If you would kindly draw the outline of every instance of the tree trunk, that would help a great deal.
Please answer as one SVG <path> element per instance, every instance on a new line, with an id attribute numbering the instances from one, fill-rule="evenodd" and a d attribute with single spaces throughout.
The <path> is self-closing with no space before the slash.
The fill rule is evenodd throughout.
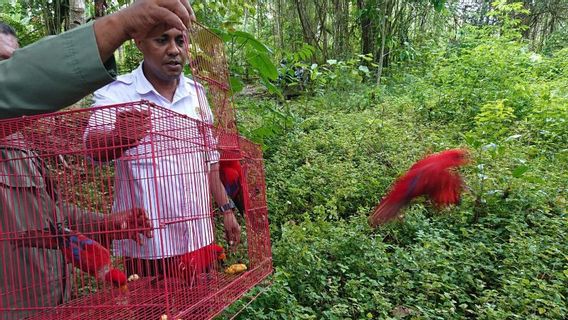
<path id="1" fill-rule="evenodd" d="M 333 33 L 333 50 L 334 56 L 341 58 L 347 57 L 349 48 L 348 49 L 349 39 L 349 4 L 347 0 L 334 0 L 333 6 L 334 10 Z"/>
<path id="2" fill-rule="evenodd" d="M 317 40 L 314 32 L 310 25 L 309 21 L 309 17 L 307 15 L 305 11 L 305 7 L 303 5 L 303 1 L 299 0 L 295 0 L 297 10 L 301 24 L 304 38 L 304 42 L 305 42 L 317 48 L 321 52 L 323 51 L 320 45 Z"/>
<path id="3" fill-rule="evenodd" d="M 105 0 L 94 0 L 95 8 L 95 19 L 101 17 L 105 15 L 106 13 L 107 4 Z"/>
<path id="4" fill-rule="evenodd" d="M 361 42 L 361 46 L 362 54 L 374 53 L 375 40 L 374 37 L 374 25 L 373 21 L 369 12 L 366 12 L 360 15 Z M 368 6 L 365 0 L 357 0 L 357 6 L 360 11 L 368 10 Z"/>
<path id="5" fill-rule="evenodd" d="M 381 32 L 381 45 L 380 49 L 378 66 L 377 79 L 377 86 L 380 86 L 383 68 L 384 59 L 385 51 L 386 26 L 386 20 L 387 14 L 386 9 L 387 5 L 386 4 L 386 0 L 383 0 L 383 5 L 381 11 L 382 11 Z"/>
<path id="6" fill-rule="evenodd" d="M 85 23 L 85 0 L 69 0 L 69 29 L 72 29 L 76 27 Z"/>

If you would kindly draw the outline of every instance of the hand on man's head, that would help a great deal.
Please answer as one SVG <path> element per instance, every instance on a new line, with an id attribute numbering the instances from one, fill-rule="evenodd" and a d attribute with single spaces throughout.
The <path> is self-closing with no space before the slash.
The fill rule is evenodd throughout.
<path id="1" fill-rule="evenodd" d="M 145 38 L 150 34 L 159 34 L 173 28 L 184 31 L 195 21 L 195 16 L 193 10 L 187 0 L 139 0 L 127 8 L 119 12 L 123 19 L 125 31 L 130 38 L 137 39 Z"/>

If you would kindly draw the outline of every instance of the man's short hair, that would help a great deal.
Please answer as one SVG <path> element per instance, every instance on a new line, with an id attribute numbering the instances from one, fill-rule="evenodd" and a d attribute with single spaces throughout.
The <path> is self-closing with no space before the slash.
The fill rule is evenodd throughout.
<path id="1" fill-rule="evenodd" d="M 0 33 L 13 36 L 13 37 L 17 38 L 17 36 L 16 32 L 13 27 L 1 21 L 0 22 Z"/>

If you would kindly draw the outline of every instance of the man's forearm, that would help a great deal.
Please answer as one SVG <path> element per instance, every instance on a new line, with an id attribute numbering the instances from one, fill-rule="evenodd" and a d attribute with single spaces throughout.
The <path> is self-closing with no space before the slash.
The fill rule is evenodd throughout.
<path id="1" fill-rule="evenodd" d="M 211 168 L 209 176 L 209 181 L 211 192 L 216 203 L 219 206 L 226 204 L 229 200 L 224 187 L 219 176 L 219 165 L 220 164 L 216 163 L 211 164 Z"/>
<path id="2" fill-rule="evenodd" d="M 96 41 L 100 57 L 103 62 L 110 58 L 115 50 L 119 48 L 122 44 L 130 38 L 122 27 L 119 13 L 115 13 L 101 18 L 94 22 L 94 29 Z"/>
<path id="3" fill-rule="evenodd" d="M 55 111 L 61 108 L 71 105 L 89 93 L 114 80 L 114 71 L 103 64 L 99 56 L 92 24 L 88 24 L 56 36 L 45 38 L 33 44 L 16 51 L 11 58 L 0 62 L 0 118 L 9 118 Z"/>
<path id="4" fill-rule="evenodd" d="M 101 161 L 108 161 L 116 159 L 122 156 L 123 152 L 134 145 L 126 141 L 113 131 L 109 132 L 92 132 L 88 134 L 86 141 L 86 146 L 90 153 L 90 155 L 94 160 Z"/>

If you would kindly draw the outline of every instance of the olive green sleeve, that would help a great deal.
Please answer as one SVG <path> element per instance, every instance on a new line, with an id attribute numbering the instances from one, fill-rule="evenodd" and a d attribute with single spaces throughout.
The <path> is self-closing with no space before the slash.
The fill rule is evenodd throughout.
<path id="1" fill-rule="evenodd" d="M 33 44 L 15 51 L 13 56 L 9 59 L 0 61 L 0 119 L 50 112 L 69 106 L 93 91 L 115 80 L 116 74 L 114 59 L 110 59 L 106 64 L 102 64 L 96 42 L 93 24 L 90 23 L 59 35 L 45 38 Z"/>

